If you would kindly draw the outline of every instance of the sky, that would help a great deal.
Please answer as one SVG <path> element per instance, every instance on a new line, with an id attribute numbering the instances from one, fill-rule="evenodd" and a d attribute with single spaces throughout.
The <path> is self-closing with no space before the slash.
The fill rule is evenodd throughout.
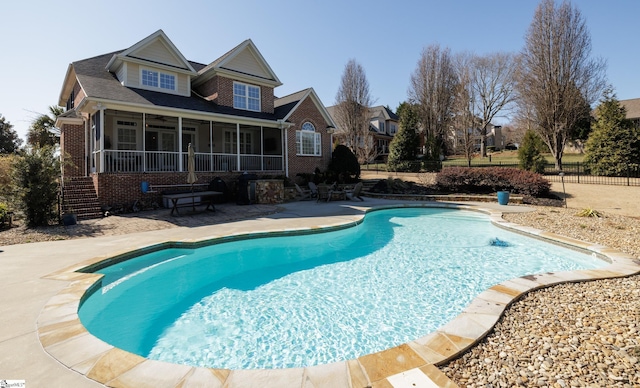
<path id="1" fill-rule="evenodd" d="M 68 3 L 45 0 L 6 1 L 2 6 L 3 24 L 0 34 L 0 112 L 24 140 L 30 123 L 52 105 L 57 104 L 65 74 L 71 62 L 127 48 L 161 28 L 185 57 L 192 61 L 208 64 L 246 39 L 251 39 L 283 84 L 274 91 L 278 98 L 312 86 L 326 107 L 333 105 L 345 64 L 353 58 L 364 68 L 375 105 L 385 105 L 394 110 L 406 99 L 410 79 L 423 49 L 434 43 L 450 49 L 452 53 L 469 52 L 481 55 L 496 52 L 520 52 L 524 45 L 524 38 L 539 1 L 525 0 L 401 0 L 391 1 L 329 0 L 319 1 L 297 0 L 200 0 L 180 1 L 158 0 L 120 0 Z M 617 0 L 613 2 L 598 0 L 573 1 L 586 20 L 592 39 L 592 56 L 604 58 L 607 63 L 607 78 L 620 100 L 640 97 L 640 81 L 637 18 L 640 13 L 640 0 Z"/>

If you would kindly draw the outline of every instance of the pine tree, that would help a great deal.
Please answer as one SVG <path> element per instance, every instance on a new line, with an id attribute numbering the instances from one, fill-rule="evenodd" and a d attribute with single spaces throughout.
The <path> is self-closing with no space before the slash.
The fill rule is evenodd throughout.
<path id="1" fill-rule="evenodd" d="M 626 109 L 621 105 L 611 90 L 606 90 L 601 103 L 595 110 L 596 119 L 592 131 L 587 141 L 584 161 L 593 175 L 618 176 L 625 175 L 628 168 L 636 168 L 640 163 L 640 131 L 626 119 Z"/>
<path id="2" fill-rule="evenodd" d="M 387 165 L 388 171 L 418 171 L 420 166 L 417 162 L 417 155 L 419 144 L 419 139 L 417 129 L 419 120 L 416 110 L 413 106 L 404 103 L 398 108 L 399 118 L 399 128 L 389 147 L 389 155 Z"/>
<path id="3" fill-rule="evenodd" d="M 17 132 L 13 129 L 13 125 L 4 117 L 0 113 L 0 154 L 8 154 L 13 153 L 19 150 L 22 140 L 18 136 Z"/>
<path id="4" fill-rule="evenodd" d="M 528 130 L 525 134 L 518 150 L 519 167 L 522 169 L 539 173 L 543 173 L 545 167 L 546 161 L 540 152 L 546 147 L 540 138 L 533 130 Z"/>

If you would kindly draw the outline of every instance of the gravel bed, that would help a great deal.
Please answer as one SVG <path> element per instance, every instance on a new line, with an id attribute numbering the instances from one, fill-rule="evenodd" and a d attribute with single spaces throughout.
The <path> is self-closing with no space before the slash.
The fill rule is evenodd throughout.
<path id="1" fill-rule="evenodd" d="M 626 278 L 564 284 L 532 292 L 510 306 L 492 332 L 481 342 L 459 358 L 441 366 L 441 370 L 461 387 L 640 387 L 640 274 Z M 640 253 L 640 219 L 607 214 L 600 218 L 576 217 L 576 209 L 540 208 L 531 213 L 508 214 L 503 217 L 509 221 L 608 246 L 639 257 Z"/>

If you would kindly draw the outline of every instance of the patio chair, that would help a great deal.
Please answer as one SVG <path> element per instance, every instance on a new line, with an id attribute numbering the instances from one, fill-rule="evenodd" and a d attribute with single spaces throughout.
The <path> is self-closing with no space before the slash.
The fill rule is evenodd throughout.
<path id="1" fill-rule="evenodd" d="M 299 198 L 300 196 L 299 200 L 310 200 L 311 198 L 311 190 L 304 190 L 296 183 L 295 185 Z"/>
<path id="2" fill-rule="evenodd" d="M 364 201 L 364 200 L 360 195 L 363 186 L 362 182 L 358 182 L 360 183 L 357 183 L 352 191 L 347 191 L 346 194 L 347 199 L 352 200 L 356 198 L 360 200 L 360 201 Z"/>
<path id="3" fill-rule="evenodd" d="M 316 198 L 318 197 L 318 188 L 314 182 L 310 182 L 309 181 L 308 186 L 311 192 L 311 197 Z"/>
<path id="4" fill-rule="evenodd" d="M 331 192 L 328 186 L 323 184 L 322 184 L 318 186 L 317 187 L 317 203 L 321 200 L 325 200 L 326 202 L 330 201 L 331 197 Z"/>

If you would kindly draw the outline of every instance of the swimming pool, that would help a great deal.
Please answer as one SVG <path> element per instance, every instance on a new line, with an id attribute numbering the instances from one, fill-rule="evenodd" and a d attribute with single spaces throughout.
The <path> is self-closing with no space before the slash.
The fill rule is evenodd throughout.
<path id="1" fill-rule="evenodd" d="M 492 285 L 511 278 L 534 273 L 599 267 L 608 264 L 589 255 L 552 245 L 495 227 L 484 214 L 459 210 L 422 208 L 382 210 L 369 213 L 361 224 L 343 230 L 307 235 L 274 237 L 236 241 L 197 249 L 170 249 L 151 253 L 99 270 L 105 274 L 101 287 L 85 299 L 79 311 L 80 319 L 92 334 L 118 347 L 150 358 L 183 364 L 234 369 L 300 367 L 350 359 L 397 345 L 429 333 L 457 315 L 477 295 Z"/>

